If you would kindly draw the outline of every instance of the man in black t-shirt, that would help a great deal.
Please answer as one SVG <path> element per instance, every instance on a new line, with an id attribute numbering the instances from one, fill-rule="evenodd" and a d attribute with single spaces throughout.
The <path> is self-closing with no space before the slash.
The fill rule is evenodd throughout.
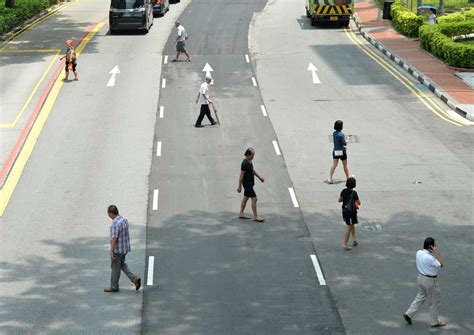
<path id="1" fill-rule="evenodd" d="M 254 186 L 254 175 L 262 182 L 264 182 L 264 178 L 260 176 L 257 172 L 253 167 L 252 161 L 255 155 L 255 150 L 252 148 L 248 148 L 245 152 L 245 158 L 241 165 L 241 172 L 239 178 L 239 182 L 237 192 L 241 193 L 243 185 L 244 191 L 244 196 L 241 203 L 241 207 L 239 217 L 241 219 L 250 219 L 249 217 L 245 216 L 244 212 L 248 199 L 251 198 L 251 204 L 254 215 L 254 221 L 259 222 L 263 222 L 264 218 L 260 217 L 257 213 L 257 197 L 255 192 L 253 188 Z"/>

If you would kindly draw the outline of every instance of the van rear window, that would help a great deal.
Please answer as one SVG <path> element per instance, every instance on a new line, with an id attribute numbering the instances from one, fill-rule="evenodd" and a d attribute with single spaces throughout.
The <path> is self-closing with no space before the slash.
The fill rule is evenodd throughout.
<path id="1" fill-rule="evenodd" d="M 144 0 L 112 0 L 111 6 L 115 9 L 131 9 L 138 8 L 144 5 Z"/>

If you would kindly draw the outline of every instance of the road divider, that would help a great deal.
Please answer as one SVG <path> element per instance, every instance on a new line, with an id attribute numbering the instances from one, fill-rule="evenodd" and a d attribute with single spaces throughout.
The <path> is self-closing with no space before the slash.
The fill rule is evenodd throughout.
<path id="1" fill-rule="evenodd" d="M 152 286 L 154 282 L 154 261 L 155 257 L 153 256 L 149 256 L 148 264 L 147 279 L 147 286 Z"/>
<path id="2" fill-rule="evenodd" d="M 272 141 L 274 149 L 276 153 L 276 155 L 280 156 L 281 154 L 281 150 L 280 152 L 279 146 L 277 141 Z"/>
<path id="3" fill-rule="evenodd" d="M 322 271 L 317 258 L 316 255 L 312 254 L 311 257 L 312 262 L 316 272 L 320 285 L 325 286 L 326 284 L 325 279 L 323 275 Z"/>
<path id="4" fill-rule="evenodd" d="M 153 193 L 153 201 L 152 208 L 154 211 L 158 210 L 158 206 L 159 190 L 157 189 L 155 189 Z"/>
<path id="5" fill-rule="evenodd" d="M 298 203 L 294 189 L 290 187 L 291 188 L 288 188 L 290 195 L 292 201 L 295 208 L 299 208 L 299 203 Z"/>

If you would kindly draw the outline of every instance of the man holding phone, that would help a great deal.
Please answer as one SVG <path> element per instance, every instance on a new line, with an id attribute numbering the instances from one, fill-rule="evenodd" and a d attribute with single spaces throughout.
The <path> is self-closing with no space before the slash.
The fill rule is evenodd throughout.
<path id="1" fill-rule="evenodd" d="M 417 280 L 418 286 L 418 293 L 411 305 L 403 316 L 408 324 L 412 324 L 412 318 L 427 298 L 430 302 L 431 327 L 444 327 L 447 323 L 438 319 L 440 300 L 440 290 L 437 282 L 437 278 L 441 267 L 445 267 L 445 262 L 436 246 L 434 238 L 429 237 L 424 240 L 423 250 L 418 250 L 416 256 L 416 264 L 419 275 Z"/>

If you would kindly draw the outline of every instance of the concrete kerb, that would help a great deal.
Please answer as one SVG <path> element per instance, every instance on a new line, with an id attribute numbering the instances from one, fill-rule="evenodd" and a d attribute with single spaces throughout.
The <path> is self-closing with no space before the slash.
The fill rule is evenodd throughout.
<path id="1" fill-rule="evenodd" d="M 414 67 L 407 62 L 398 57 L 387 49 L 383 44 L 371 37 L 369 33 L 365 30 L 357 15 L 353 13 L 353 18 L 358 30 L 365 39 L 375 47 L 379 50 L 393 62 L 402 68 L 410 74 L 422 84 L 428 88 L 432 92 L 451 109 L 463 117 L 471 121 L 474 121 L 474 114 L 468 112 L 455 103 L 455 101 L 450 98 L 449 95 L 442 93 L 437 86 L 432 83 L 429 79 L 416 71 Z"/>
<path id="2" fill-rule="evenodd" d="M 15 27 L 10 31 L 2 35 L 0 35 L 0 41 L 2 42 L 6 42 L 13 37 L 20 31 L 22 30 L 33 22 L 41 19 L 60 9 L 67 4 L 71 2 L 74 2 L 76 0 L 62 0 L 61 2 L 46 9 L 37 14 L 29 19 L 26 20 L 22 22 L 17 26 Z"/>

